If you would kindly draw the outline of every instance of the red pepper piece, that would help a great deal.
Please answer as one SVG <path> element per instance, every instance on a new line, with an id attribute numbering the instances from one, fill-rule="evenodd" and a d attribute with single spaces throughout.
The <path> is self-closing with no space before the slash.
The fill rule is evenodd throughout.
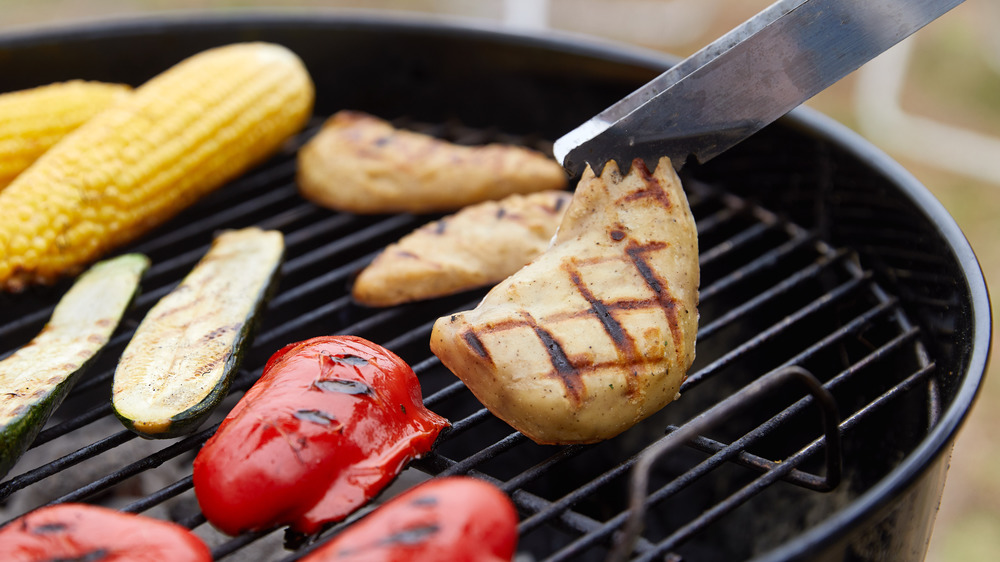
<path id="1" fill-rule="evenodd" d="M 517 541 L 517 514 L 509 498 L 494 485 L 469 477 L 447 477 L 426 482 L 394 498 L 303 559 L 302 562 L 392 562 L 436 562 L 444 560 L 451 562 L 489 562 L 510 561 L 514 555 Z"/>
<path id="2" fill-rule="evenodd" d="M 86 504 L 65 503 L 38 509 L 15 520 L 0 529 L 0 559 L 6 562 L 70 560 L 142 560 L 148 562 L 211 562 L 212 555 L 207 545 L 185 527 L 166 521 Z"/>
<path id="3" fill-rule="evenodd" d="M 437 436 L 449 422 L 423 406 L 419 381 L 410 367 L 399 357 L 377 344 L 352 336 L 324 336 L 285 346 L 269 359 L 259 380 L 250 388 L 199 452 L 194 462 L 193 480 L 195 492 L 204 515 L 216 528 L 231 535 L 289 524 L 292 531 L 311 535 L 326 523 L 339 521 L 366 503 L 392 481 L 410 460 L 430 450 Z"/>

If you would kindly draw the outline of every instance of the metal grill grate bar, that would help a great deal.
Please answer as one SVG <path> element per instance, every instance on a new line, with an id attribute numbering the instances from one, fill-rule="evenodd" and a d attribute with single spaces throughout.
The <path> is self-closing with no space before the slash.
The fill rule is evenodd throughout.
<path id="1" fill-rule="evenodd" d="M 121 508 L 121 511 L 133 513 L 139 513 L 147 510 L 187 491 L 193 488 L 193 477 L 189 475 L 150 494 Z M 203 515 L 200 521 L 194 524 L 200 524 L 204 522 Z M 188 528 L 193 528 L 193 524 Z"/>
<path id="2" fill-rule="evenodd" d="M 839 264 L 845 254 L 841 254 L 840 258 L 835 260 L 819 260 L 779 282 L 774 285 L 769 289 L 759 293 L 752 299 L 734 307 L 730 311 L 699 328 L 699 338 L 708 338 L 721 328 L 737 322 L 745 314 L 749 314 L 777 300 L 785 297 L 789 291 L 808 282 L 813 281 L 830 268 Z"/>
<path id="3" fill-rule="evenodd" d="M 681 388 L 682 393 L 699 384 L 718 371 L 739 359 L 751 351 L 790 329 L 797 323 L 809 316 L 859 288 L 863 283 L 864 279 L 851 279 L 814 301 L 765 330 L 757 336 L 736 347 L 731 351 L 703 368 L 691 374 Z"/>
<path id="4" fill-rule="evenodd" d="M 200 445 L 214 433 L 216 425 L 198 432 L 151 455 L 129 464 L 70 493 L 58 498 L 50 503 L 59 503 L 81 501 L 110 488 L 133 476 L 154 468 Z M 134 434 L 126 430 L 129 438 L 135 438 Z M 123 437 L 122 442 L 128 440 Z"/>
<path id="5" fill-rule="evenodd" d="M 0 485 L 0 498 L 7 498 L 15 491 L 54 475 L 87 459 L 111 449 L 134 438 L 135 435 L 127 431 L 123 431 L 116 434 L 81 448 L 70 454 L 55 460 L 38 468 L 12 478 Z"/>

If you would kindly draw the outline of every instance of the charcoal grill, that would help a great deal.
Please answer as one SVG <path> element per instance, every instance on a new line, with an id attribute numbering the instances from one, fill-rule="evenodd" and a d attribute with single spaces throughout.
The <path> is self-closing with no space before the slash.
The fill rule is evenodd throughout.
<path id="1" fill-rule="evenodd" d="M 698 357 L 678 401 L 616 439 L 589 446 L 537 446 L 491 415 L 427 349 L 433 319 L 475 305 L 482 291 L 385 309 L 367 309 L 350 301 L 351 277 L 387 244 L 435 216 L 357 216 L 320 209 L 296 195 L 295 152 L 327 116 L 342 108 L 363 110 L 457 142 L 505 141 L 550 150 L 549 142 L 670 66 L 666 55 L 576 37 L 506 33 L 468 23 L 334 11 L 162 17 L 12 33 L 0 38 L 0 91 L 74 78 L 140 83 L 189 54 L 231 41 L 264 40 L 285 44 L 303 57 L 317 84 L 317 110 L 310 127 L 273 159 L 216 192 L 131 247 L 153 259 L 141 296 L 96 366 L 80 382 L 0 488 L 3 522 L 50 502 L 85 501 L 177 521 L 207 539 L 217 559 L 293 560 L 350 524 L 350 520 L 285 550 L 281 530 L 229 538 L 214 532 L 197 509 L 189 477 L 193 456 L 224 414 L 259 375 L 268 356 L 285 344 L 321 334 L 350 333 L 381 343 L 407 360 L 419 375 L 427 405 L 454 423 L 431 453 L 413 464 L 380 499 L 430 477 L 463 473 L 494 482 L 512 497 L 521 515 L 519 551 L 524 560 L 604 560 L 626 538 L 630 490 L 639 490 L 641 531 L 628 542 L 627 555 L 641 560 L 912 560 L 924 557 L 954 438 L 974 399 L 987 364 L 990 336 L 988 295 L 976 259 L 956 224 L 925 189 L 889 158 L 844 128 L 811 110 L 799 109 L 707 165 L 686 167 L 682 176 L 698 224 L 702 278 Z M 218 230 L 251 225 L 283 230 L 288 248 L 281 284 L 230 396 L 212 421 L 190 437 L 144 442 L 121 427 L 110 412 L 109 391 L 115 361 L 144 313 L 194 265 Z M 6 355 L 35 336 L 68 284 L 0 297 L 0 353 Z M 655 446 L 670 450 L 654 460 L 642 453 Z"/>

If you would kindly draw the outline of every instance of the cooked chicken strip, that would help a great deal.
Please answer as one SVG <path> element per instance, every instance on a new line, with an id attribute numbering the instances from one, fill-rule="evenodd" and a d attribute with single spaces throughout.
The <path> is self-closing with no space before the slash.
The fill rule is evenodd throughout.
<path id="1" fill-rule="evenodd" d="M 664 157 L 652 174 L 639 159 L 624 178 L 614 162 L 608 164 L 599 178 L 589 169 L 584 173 L 551 248 L 527 266 L 494 287 L 475 309 L 436 320 L 431 337 L 431 350 L 455 373 L 490 411 L 539 444 L 592 443 L 615 436 L 674 400 L 695 356 L 699 274 L 697 231 L 685 195 L 669 160 Z"/>
<path id="2" fill-rule="evenodd" d="M 299 152 L 298 182 L 301 195 L 319 205 L 332 209 L 362 214 L 404 212 L 421 213 L 454 211 L 468 205 L 513 194 L 565 188 L 568 176 L 559 164 L 541 153 L 518 146 L 498 144 L 471 147 L 459 145 L 419 133 L 397 129 L 384 120 L 360 112 L 342 111 L 329 118 L 320 131 Z"/>
<path id="3" fill-rule="evenodd" d="M 526 195 L 515 194 L 498 201 L 489 201 L 467 207 L 455 214 L 424 225 L 386 248 L 356 279 L 352 292 L 356 301 L 369 306 L 386 306 L 452 294 L 497 283 L 515 272 L 547 249 L 572 196 L 568 191 L 545 191 Z"/>

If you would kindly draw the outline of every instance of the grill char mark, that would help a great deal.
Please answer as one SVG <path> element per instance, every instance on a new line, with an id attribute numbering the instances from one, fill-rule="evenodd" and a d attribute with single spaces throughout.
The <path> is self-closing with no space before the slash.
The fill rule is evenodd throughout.
<path id="1" fill-rule="evenodd" d="M 99 548 L 71 558 L 60 557 L 56 558 L 42 559 L 46 562 L 98 562 L 107 558 L 112 553 L 107 549 Z"/>
<path id="2" fill-rule="evenodd" d="M 488 329 L 479 331 L 483 333 L 497 333 L 519 328 L 528 327 L 533 331 L 547 352 L 553 369 L 549 376 L 558 377 L 563 383 L 570 399 L 577 403 L 582 400 L 583 394 L 582 374 L 590 371 L 590 367 L 580 368 L 574 365 L 557 339 L 526 312 L 521 311 L 521 319 L 514 319 L 494 324 Z M 461 335 L 472 350 L 483 359 L 492 362 L 489 352 L 475 330 L 467 330 Z"/>
<path id="3" fill-rule="evenodd" d="M 396 545 L 417 545 L 427 542 L 441 531 L 440 526 L 433 523 L 428 524 L 416 525 L 402 529 L 384 537 L 369 545 L 363 545 L 353 548 L 344 548 L 336 551 L 332 559 L 344 559 L 362 556 L 367 552 L 374 552 L 376 548 L 389 547 Z"/>
<path id="4" fill-rule="evenodd" d="M 667 244 L 662 242 L 642 245 L 630 239 L 625 254 L 654 293 L 653 297 L 646 299 L 623 299 L 611 302 L 601 301 L 587 289 L 576 271 L 568 272 L 579 292 L 592 305 L 588 309 L 558 314 L 545 319 L 546 323 L 558 322 L 573 318 L 593 315 L 599 320 L 620 353 L 629 364 L 638 366 L 654 362 L 639 352 L 635 340 L 614 317 L 614 310 L 638 310 L 655 307 L 662 310 L 667 320 L 678 363 L 683 361 L 683 336 L 678 322 L 677 301 L 669 291 L 666 281 L 656 274 L 646 261 L 646 254 L 666 248 Z M 492 363 L 491 355 L 479 336 L 480 333 L 497 333 L 524 327 L 531 328 L 547 351 L 554 369 L 550 376 L 558 377 L 564 384 L 569 398 L 579 405 L 583 397 L 583 378 L 586 374 L 608 368 L 621 363 L 616 361 L 574 364 L 554 336 L 533 318 L 522 311 L 522 318 L 498 322 L 483 330 L 468 330 L 461 335 L 471 349 L 480 357 Z M 636 392 L 636 381 L 629 378 L 626 393 Z M 591 265 L 601 260 L 586 262 Z"/>
<path id="5" fill-rule="evenodd" d="M 50 523 L 47 523 L 31 527 L 31 532 L 35 534 L 49 534 L 59 532 L 64 532 L 70 529 L 70 527 L 67 523 L 59 522 L 54 522 Z"/>
<path id="6" fill-rule="evenodd" d="M 573 363 L 573 369 L 581 374 L 598 371 L 616 365 L 619 361 L 606 361 L 578 365 Z M 517 320 L 511 320 L 493 325 L 489 330 L 480 330 L 480 333 L 498 333 L 524 327 L 528 325 L 523 321 Z M 474 351 L 486 360 L 490 360 L 490 354 L 483 346 L 478 334 L 471 330 L 467 330 L 461 335 L 467 342 L 471 340 L 477 342 L 479 349 L 470 344 Z M 639 309 L 648 307 L 651 301 L 643 301 L 627 300 L 608 308 L 621 309 Z M 558 321 L 581 316 L 580 311 L 547 319 Z M 644 357 L 639 355 L 638 364 L 653 362 Z"/>
<path id="7" fill-rule="evenodd" d="M 637 171 L 639 176 L 643 181 L 645 187 L 631 192 L 622 197 L 618 204 L 627 203 L 643 199 L 653 199 L 669 211 L 672 208 L 673 204 L 669 194 L 648 168 L 642 159 L 635 159 L 632 164 L 633 168 Z"/>
<path id="8" fill-rule="evenodd" d="M 469 346 L 478 356 L 491 362 L 492 364 L 492 360 L 489 352 L 486 348 L 481 340 L 475 332 L 470 330 L 463 334 L 463 338 Z"/>
<path id="9" fill-rule="evenodd" d="M 375 396 L 374 390 L 364 382 L 342 379 L 319 379 L 313 382 L 313 387 L 322 391 L 339 393 L 351 395 L 360 395 Z"/>
<path id="10" fill-rule="evenodd" d="M 333 364 L 341 364 L 359 367 L 363 366 L 367 366 L 371 364 L 369 360 L 363 357 L 351 354 L 338 355 L 334 355 L 324 351 L 321 354 L 323 358 Z"/>
<path id="11" fill-rule="evenodd" d="M 570 271 L 569 274 L 572 281 L 581 295 L 585 298 L 590 306 L 590 311 L 601 323 L 605 331 L 614 342 L 616 347 L 622 350 L 631 349 L 634 355 L 634 341 L 612 314 L 604 302 L 594 295 L 584 283 L 577 271 Z"/>
<path id="12" fill-rule="evenodd" d="M 407 528 L 396 532 L 378 541 L 380 546 L 389 546 L 397 544 L 408 545 L 417 545 L 426 542 L 432 537 L 440 532 L 440 527 L 435 524 L 426 524 Z"/>
<path id="13" fill-rule="evenodd" d="M 570 197 L 563 196 L 556 199 L 555 204 L 551 211 L 553 214 L 561 211 L 563 207 L 567 204 Z"/>
<path id="14" fill-rule="evenodd" d="M 577 270 L 568 271 L 570 278 L 580 294 L 590 303 L 590 308 L 586 313 L 597 318 L 606 333 L 612 340 L 616 349 L 627 364 L 634 364 L 639 362 L 640 357 L 635 340 L 623 327 L 614 316 L 612 310 L 585 285 Z M 626 392 L 630 395 L 634 394 L 636 390 L 635 378 L 627 378 Z"/>
<path id="15" fill-rule="evenodd" d="M 678 364 L 681 364 L 683 357 L 683 334 L 681 333 L 677 311 L 677 299 L 672 295 L 668 283 L 651 268 L 646 260 L 646 253 L 665 249 L 669 244 L 662 242 L 640 246 L 631 241 L 625 251 L 647 284 L 656 294 L 669 326 Z M 653 174 L 642 159 L 635 159 L 632 164 L 645 185 L 643 189 L 634 191 L 624 198 L 625 202 L 648 198 L 653 199 L 670 212 L 673 205 L 670 195 L 661 183 Z"/>
<path id="16" fill-rule="evenodd" d="M 643 247 L 631 243 L 625 252 L 647 284 L 656 294 L 657 301 L 666 318 L 678 364 L 682 364 L 683 346 L 683 336 L 681 332 L 676 308 L 677 300 L 670 291 L 667 282 L 658 275 L 649 265 L 646 260 L 646 253 L 665 248 L 666 243 L 660 243 Z"/>
<path id="17" fill-rule="evenodd" d="M 531 327 L 540 340 L 547 352 L 555 372 L 554 373 L 563 383 L 569 396 L 574 403 L 579 404 L 582 400 L 584 390 L 581 371 L 574 366 L 566 354 L 562 346 L 549 331 L 542 326 L 532 317 L 525 312 L 521 312 L 526 324 Z"/>
<path id="18" fill-rule="evenodd" d="M 653 250 L 665 249 L 666 243 L 657 243 L 652 245 L 642 246 L 638 245 L 634 241 L 630 241 L 628 246 L 625 251 L 630 261 L 639 273 L 647 285 L 657 296 L 660 301 L 665 291 L 665 284 L 647 262 L 645 258 L 645 254 Z"/>
<path id="19" fill-rule="evenodd" d="M 334 416 L 326 412 L 315 409 L 300 409 L 293 413 L 293 416 L 298 419 L 320 425 L 327 426 L 338 423 Z"/>

